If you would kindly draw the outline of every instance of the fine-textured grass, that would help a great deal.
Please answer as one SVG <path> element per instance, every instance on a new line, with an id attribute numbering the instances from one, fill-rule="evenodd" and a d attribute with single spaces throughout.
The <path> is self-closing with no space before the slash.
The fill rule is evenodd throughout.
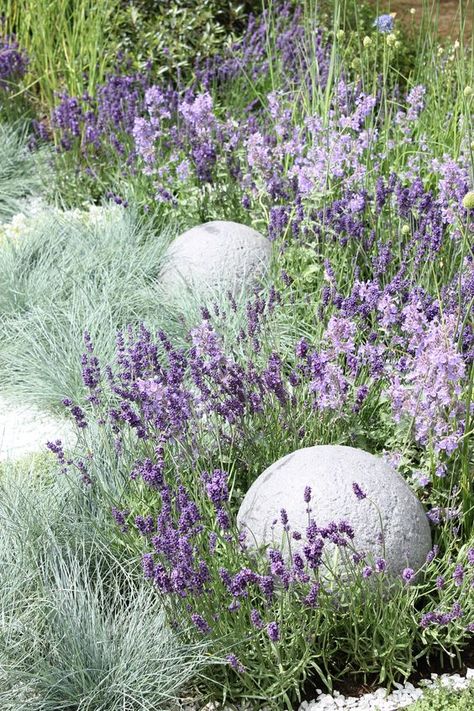
<path id="1" fill-rule="evenodd" d="M 112 359 L 117 331 L 144 322 L 154 331 L 161 327 L 176 340 L 182 341 L 189 329 L 201 320 L 202 296 L 183 291 L 182 298 L 169 300 L 160 287 L 160 272 L 165 262 L 167 245 L 179 228 L 175 225 L 164 225 L 158 221 L 143 222 L 133 210 L 111 207 L 95 213 L 96 217 L 48 210 L 33 219 L 17 238 L 7 240 L 0 250 L 0 388 L 15 398 L 23 397 L 41 407 L 56 407 L 64 397 L 80 400 L 82 391 L 80 360 L 84 350 L 83 335 L 86 330 L 91 334 L 98 357 L 104 364 Z M 242 294 L 238 310 L 226 327 L 228 334 L 236 334 L 245 311 L 245 295 Z M 216 301 L 226 302 L 226 294 L 216 295 Z M 289 329 L 282 325 L 281 332 L 283 338 Z"/>
<path id="2" fill-rule="evenodd" d="M 40 193 L 44 183 L 46 164 L 46 155 L 44 151 L 32 153 L 28 148 L 28 134 L 25 126 L 18 125 L 12 126 L 0 123 L 0 223 L 14 214 L 18 208 L 17 201 L 23 198 Z"/>
<path id="3" fill-rule="evenodd" d="M 47 211 L 35 221 L 30 232 L 4 244 L 0 252 L 0 310 L 1 316 L 0 377 L 1 387 L 34 398 L 39 406 L 58 404 L 61 398 L 74 395 L 80 383 L 80 357 L 83 350 L 82 335 L 88 329 L 95 339 L 100 356 L 111 354 L 117 329 L 145 318 L 158 322 L 162 315 L 158 305 L 157 279 L 162 263 L 164 250 L 169 240 L 168 231 L 159 229 L 155 234 L 153 225 L 144 228 L 135 215 L 124 210 L 105 212 L 97 223 L 86 223 L 80 218 Z"/>
<path id="4" fill-rule="evenodd" d="M 2 711 L 56 711 L 60 709 L 98 711 L 168 708 L 205 661 L 205 645 L 184 646 L 166 626 L 156 598 L 141 582 L 139 576 L 131 576 L 110 548 L 107 541 L 107 515 L 103 516 L 99 531 L 96 515 L 91 521 L 91 503 L 71 487 L 65 479 L 57 479 L 51 470 L 51 461 L 46 457 L 15 465 L 3 465 L 0 469 L 0 704 Z"/>

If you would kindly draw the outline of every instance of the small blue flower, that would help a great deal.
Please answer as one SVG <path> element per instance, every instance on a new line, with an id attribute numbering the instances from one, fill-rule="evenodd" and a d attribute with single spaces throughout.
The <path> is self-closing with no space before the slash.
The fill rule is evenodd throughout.
<path id="1" fill-rule="evenodd" d="M 373 25 L 380 33 L 389 33 L 393 31 L 394 25 L 394 17 L 390 14 L 384 14 L 376 18 Z"/>

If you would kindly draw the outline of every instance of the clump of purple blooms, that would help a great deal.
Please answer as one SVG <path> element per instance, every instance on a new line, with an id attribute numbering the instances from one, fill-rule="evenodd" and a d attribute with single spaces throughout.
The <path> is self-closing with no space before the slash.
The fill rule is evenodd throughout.
<path id="1" fill-rule="evenodd" d="M 18 43 L 14 37 L 0 37 L 0 90 L 9 91 L 25 75 L 28 64 L 28 58 L 24 50 L 20 48 Z"/>

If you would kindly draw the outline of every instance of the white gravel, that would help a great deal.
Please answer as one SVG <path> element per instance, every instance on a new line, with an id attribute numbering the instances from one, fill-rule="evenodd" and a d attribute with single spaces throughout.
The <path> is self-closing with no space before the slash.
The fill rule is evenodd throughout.
<path id="1" fill-rule="evenodd" d="M 423 688 L 431 687 L 438 683 L 450 688 L 460 691 L 468 687 L 469 683 L 474 683 L 474 669 L 467 669 L 466 677 L 459 674 L 446 674 L 440 675 L 432 674 L 430 679 L 423 680 L 417 688 L 410 681 L 403 684 L 396 684 L 396 689 L 388 695 L 385 689 L 381 688 L 360 697 L 346 697 L 336 691 L 332 695 L 320 692 L 315 700 L 308 702 L 303 702 L 298 711 L 326 711 L 338 709 L 347 709 L 361 711 L 395 711 L 406 708 L 423 696 Z"/>
<path id="2" fill-rule="evenodd" d="M 14 460 L 29 454 L 45 451 L 46 441 L 60 439 L 68 446 L 72 446 L 75 439 L 72 426 L 66 421 L 52 416 L 32 407 L 15 404 L 0 395 L 0 461 Z"/>
<path id="3" fill-rule="evenodd" d="M 363 711 L 397 711 L 407 708 L 423 696 L 423 689 L 435 686 L 439 684 L 457 691 L 462 691 L 474 682 L 474 668 L 468 668 L 465 676 L 456 673 L 439 675 L 433 673 L 430 679 L 421 680 L 419 686 L 415 687 L 412 683 L 396 684 L 396 688 L 392 693 L 387 695 L 386 689 L 380 688 L 373 692 L 359 697 L 346 697 L 336 691 L 331 695 L 319 691 L 316 699 L 312 701 L 306 701 L 301 704 L 298 711 L 320 711 L 344 709 Z M 182 704 L 182 711 L 250 711 L 253 707 L 245 702 L 236 706 L 226 706 L 224 709 L 212 701 L 204 706 L 198 705 L 190 699 Z M 262 706 L 260 711 L 270 711 L 268 707 Z"/>

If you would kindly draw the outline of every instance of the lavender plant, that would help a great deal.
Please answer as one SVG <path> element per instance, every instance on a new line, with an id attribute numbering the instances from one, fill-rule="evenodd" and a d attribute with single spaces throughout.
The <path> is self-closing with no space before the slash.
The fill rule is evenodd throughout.
<path id="1" fill-rule="evenodd" d="M 249 699 L 258 707 L 264 699 L 279 709 L 301 697 L 306 683 L 319 685 L 349 674 L 390 683 L 412 672 L 420 658 L 447 655 L 458 659 L 473 638 L 472 360 L 473 356 L 473 92 L 470 86 L 474 56 L 462 43 L 445 50 L 420 37 L 418 62 L 411 76 L 399 77 L 400 36 L 392 16 L 373 17 L 364 39 L 346 36 L 339 4 L 328 28 L 315 23 L 313 3 L 250 20 L 247 34 L 225 54 L 196 68 L 196 83 L 186 88 L 157 85 L 149 68 L 140 74 L 124 66 L 88 95 L 64 93 L 43 133 L 53 132 L 61 160 L 81 159 L 96 196 L 120 176 L 115 201 L 123 203 L 123 182 L 131 182 L 145 215 L 157 212 L 188 223 L 226 217 L 256 226 L 273 240 L 280 259 L 273 288 L 255 294 L 246 305 L 244 323 L 232 298 L 190 312 L 179 329 L 165 328 L 149 312 L 157 309 L 154 266 L 161 258 L 161 243 L 113 230 L 91 235 L 68 231 L 42 251 L 36 238 L 6 253 L 2 278 L 9 288 L 0 291 L 8 328 L 0 350 L 3 372 L 20 372 L 33 351 L 37 377 L 63 403 L 81 432 L 78 452 L 66 453 L 60 442 L 49 442 L 64 480 L 76 479 L 115 555 L 137 571 L 141 557 L 144 579 L 164 607 L 169 624 L 188 641 L 206 640 L 214 663 L 201 687 L 214 699 Z M 432 525 L 434 548 L 420 571 L 405 569 L 399 580 L 390 580 L 382 554 L 373 560 L 353 548 L 351 521 L 334 521 L 323 527 L 311 518 L 311 490 L 305 493 L 308 529 L 296 532 L 283 509 L 280 521 L 284 534 L 270 549 L 257 551 L 236 526 L 236 512 L 245 490 L 270 463 L 298 447 L 331 442 L 358 446 L 387 457 L 419 494 Z M 49 298 L 51 265 L 59 259 L 65 279 L 57 282 L 61 305 L 57 315 Z M 349 581 L 331 567 L 327 554 L 332 549 L 347 560 Z M 82 363 L 83 393 L 74 361 L 82 328 L 87 328 Z M 95 277 L 78 290 L 70 284 L 93 272 Z M 111 334 L 117 327 L 116 356 L 111 362 Z M 98 301 L 102 304 L 97 321 L 89 316 Z M 76 271 L 80 258 L 91 271 Z M 139 255 L 140 271 L 129 274 Z"/>
<path id="2" fill-rule="evenodd" d="M 13 88 L 17 86 L 18 81 L 25 75 L 28 63 L 28 59 L 25 52 L 20 48 L 18 43 L 14 37 L 0 37 L 0 91 L 5 92 L 10 92 Z"/>
<path id="3" fill-rule="evenodd" d="M 472 633 L 472 536 L 468 528 L 452 526 L 453 516 L 439 515 L 445 489 L 438 461 L 455 477 L 455 450 L 445 446 L 445 428 L 463 426 L 463 411 L 446 420 L 446 397 L 454 408 L 465 377 L 461 356 L 453 356 L 461 369 L 436 372 L 437 389 L 444 397 L 429 397 L 430 432 L 442 438 L 435 444 L 427 438 L 423 408 L 418 414 L 413 439 L 421 438 L 432 459 L 422 465 L 431 474 L 428 504 L 437 544 L 421 571 L 405 570 L 400 581 L 388 581 L 383 558 L 371 560 L 352 547 L 353 532 L 349 521 L 334 521 L 322 528 L 311 518 L 309 486 L 302 504 L 308 511 L 307 531 L 293 531 L 285 511 L 280 512 L 285 537 L 268 550 L 258 552 L 235 525 L 235 513 L 245 489 L 266 466 L 296 447 L 323 442 L 353 443 L 357 430 L 376 449 L 397 436 L 397 397 L 390 402 L 392 382 L 398 371 L 399 353 L 374 342 L 358 343 L 356 323 L 342 317 L 331 317 L 316 349 L 303 338 L 296 344 L 294 354 L 269 351 L 262 334 L 280 298 L 275 291 L 265 303 L 259 296 L 249 303 L 247 328 L 238 336 L 238 349 L 224 350 L 208 311 L 201 325 L 191 330 L 188 349 L 176 349 L 162 331 L 156 339 L 144 328 L 118 336 L 116 365 L 102 370 L 88 334 L 81 367 L 89 395 L 87 408 L 69 400 L 64 401 L 83 436 L 83 456 L 69 460 L 59 442 L 49 444 L 65 473 L 76 469 L 84 486 L 106 490 L 119 537 L 124 534 L 135 558 L 141 549 L 143 570 L 163 601 L 170 624 L 190 636 L 212 640 L 215 656 L 227 658 L 227 666 L 212 672 L 211 693 L 262 700 L 290 706 L 308 677 L 328 684 L 349 671 L 391 682 L 401 670 L 408 676 L 417 658 L 447 646 L 459 655 Z M 340 548 L 351 568 L 350 582 L 332 568 L 324 551 L 328 545 Z M 394 328 L 391 335 L 408 354 L 419 327 L 405 315 L 404 324 L 410 334 L 406 342 Z M 111 488 L 104 470 L 104 450 L 114 459 L 115 483 Z M 385 439 L 372 439 L 373 417 L 386 421 Z M 421 461 L 414 444 L 404 463 L 415 473 Z M 458 522 L 468 514 L 451 484 L 450 503 L 459 505 Z M 434 347 L 428 337 L 426 357 Z M 263 661 L 274 659 L 275 671 Z M 449 586 L 434 581 L 451 579 Z M 408 361 L 402 372 L 410 373 Z M 364 494 L 354 486 L 356 497 Z M 361 630 L 354 640 L 353 628 Z"/>

